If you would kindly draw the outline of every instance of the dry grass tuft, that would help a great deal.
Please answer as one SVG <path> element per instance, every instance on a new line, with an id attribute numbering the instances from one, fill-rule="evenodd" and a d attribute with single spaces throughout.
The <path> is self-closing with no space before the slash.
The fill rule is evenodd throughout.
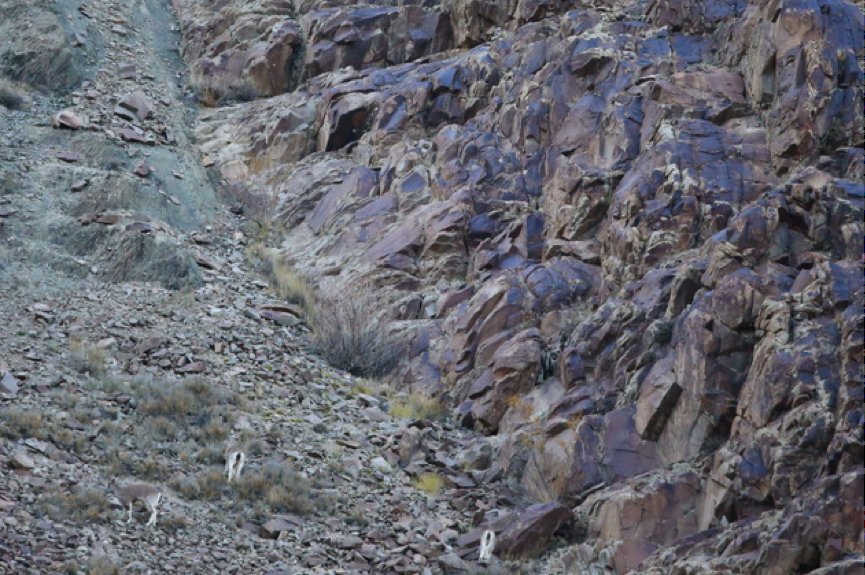
<path id="1" fill-rule="evenodd" d="M 220 498 L 227 485 L 225 477 L 220 469 L 212 468 L 198 474 L 194 477 L 186 477 L 172 482 L 172 487 L 179 492 L 187 499 L 193 499 L 213 501 Z"/>
<path id="2" fill-rule="evenodd" d="M 348 294 L 341 294 L 319 300 L 313 324 L 313 343 L 317 350 L 329 363 L 354 375 L 365 377 L 381 377 L 390 372 L 397 364 L 405 349 L 401 340 L 387 330 L 387 326 L 381 315 L 381 306 L 368 289 Z"/>
<path id="3" fill-rule="evenodd" d="M 303 311 L 308 321 L 312 321 L 315 314 L 315 297 L 313 288 L 292 268 L 273 257 L 271 269 L 272 282 L 278 297 L 290 303 L 298 305 Z"/>
<path id="4" fill-rule="evenodd" d="M 106 521 L 110 519 L 110 504 L 102 492 L 90 489 L 81 489 L 71 493 L 59 493 L 43 496 L 34 504 L 33 508 L 37 516 L 47 516 L 55 521 L 63 521 L 71 519 L 79 523 L 84 522 L 88 523 Z"/>
<path id="5" fill-rule="evenodd" d="M 191 80 L 194 89 L 198 100 L 204 107 L 216 107 L 233 103 L 251 101 L 259 97 L 259 92 L 255 86 L 248 82 L 233 84 L 229 82 L 226 76 L 208 77 L 204 78 L 199 74 L 195 74 Z"/>
<path id="6" fill-rule="evenodd" d="M 431 496 L 437 495 L 444 488 L 444 481 L 441 476 L 435 473 L 430 473 L 429 472 L 419 474 L 414 481 L 415 488 Z"/>
<path id="7" fill-rule="evenodd" d="M 390 403 L 390 413 L 393 417 L 404 419 L 421 420 L 419 419 L 437 420 L 442 419 L 446 413 L 443 405 L 435 398 L 418 393 L 414 393 L 403 399 L 396 399 Z"/>
<path id="8" fill-rule="evenodd" d="M 241 498 L 251 502 L 264 502 L 273 512 L 291 512 L 305 514 L 315 509 L 316 500 L 310 481 L 295 471 L 285 462 L 271 461 L 256 469 L 251 470 L 243 475 L 236 485 L 237 492 Z"/>
<path id="9" fill-rule="evenodd" d="M 105 375 L 106 371 L 107 356 L 104 350 L 95 345 L 78 340 L 72 340 L 70 344 L 70 351 L 69 360 L 70 366 L 78 372 L 83 374 L 87 374 L 93 377 L 101 377 Z"/>
<path id="10" fill-rule="evenodd" d="M 11 110 L 19 110 L 25 108 L 27 104 L 27 99 L 24 91 L 12 83 L 4 79 L 0 78 L 0 105 Z"/>
<path id="11" fill-rule="evenodd" d="M 45 435 L 45 422 L 40 411 L 9 407 L 0 410 L 0 433 L 5 437 L 12 439 L 16 439 L 30 437 L 44 439 Z"/>

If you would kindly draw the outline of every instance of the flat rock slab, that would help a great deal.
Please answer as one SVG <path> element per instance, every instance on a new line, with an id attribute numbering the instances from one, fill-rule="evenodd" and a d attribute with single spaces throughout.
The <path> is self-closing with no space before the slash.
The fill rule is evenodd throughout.
<path id="1" fill-rule="evenodd" d="M 532 505 L 521 513 L 499 536 L 494 553 L 499 557 L 514 558 L 525 558 L 539 553 L 543 551 L 556 531 L 573 519 L 573 513 L 569 508 L 555 502 Z"/>
<path id="2" fill-rule="evenodd" d="M 11 373 L 5 373 L 0 380 L 0 394 L 8 396 L 15 396 L 17 393 L 19 388 L 18 381 Z"/>

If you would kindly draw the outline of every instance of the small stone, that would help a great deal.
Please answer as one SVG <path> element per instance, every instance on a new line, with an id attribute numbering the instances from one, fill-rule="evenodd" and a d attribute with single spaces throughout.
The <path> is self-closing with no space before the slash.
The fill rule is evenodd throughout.
<path id="1" fill-rule="evenodd" d="M 57 154 L 56 157 L 59 160 L 69 163 L 73 163 L 79 161 L 81 158 L 80 154 L 70 151 L 62 151 Z"/>
<path id="2" fill-rule="evenodd" d="M 83 190 L 90 184 L 90 180 L 86 179 L 77 180 L 73 182 L 70 188 L 72 192 L 79 192 Z"/>
<path id="3" fill-rule="evenodd" d="M 147 96 L 142 91 L 136 91 L 123 97 L 118 104 L 118 108 L 127 110 L 135 114 L 138 120 L 144 121 L 151 116 L 153 112 L 153 108 Z M 114 113 L 118 113 L 117 108 Z"/>
<path id="4" fill-rule="evenodd" d="M 13 396 L 17 394 L 19 387 L 18 380 L 10 373 L 5 373 L 0 381 L 0 394 L 8 396 Z"/>
<path id="5" fill-rule="evenodd" d="M 152 172 L 152 167 L 145 162 L 143 162 L 137 166 L 134 171 L 135 175 L 144 178 L 148 177 Z"/>
<path id="6" fill-rule="evenodd" d="M 84 125 L 84 121 L 80 117 L 70 110 L 64 110 L 57 113 L 52 120 L 52 127 L 57 128 L 76 130 L 82 128 Z"/>
<path id="7" fill-rule="evenodd" d="M 126 62 L 118 64 L 118 74 L 121 79 L 130 79 L 135 77 L 137 73 L 136 67 L 133 63 Z"/>
<path id="8" fill-rule="evenodd" d="M 206 364 L 202 361 L 194 361 L 176 369 L 177 373 L 185 374 L 186 373 L 201 373 L 206 371 Z"/>
<path id="9" fill-rule="evenodd" d="M 383 473 L 389 473 L 392 469 L 390 464 L 384 458 L 379 456 L 371 460 L 370 465 L 375 469 Z"/>

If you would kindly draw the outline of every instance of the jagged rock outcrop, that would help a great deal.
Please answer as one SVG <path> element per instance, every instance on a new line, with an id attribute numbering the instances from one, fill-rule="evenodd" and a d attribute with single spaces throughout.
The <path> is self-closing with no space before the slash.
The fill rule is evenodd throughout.
<path id="1" fill-rule="evenodd" d="M 604 2 L 370 2 L 362 6 L 337 1 L 296 3 L 292 17 L 303 23 L 305 54 L 297 91 L 206 114 L 197 129 L 202 147 L 225 180 L 275 194 L 289 260 L 324 291 L 347 289 L 359 280 L 372 281 L 412 345 L 394 380 L 449 404 L 461 423 L 499 437 L 483 478 L 504 477 L 537 502 L 555 499 L 575 512 L 573 533 L 584 533 L 593 547 L 581 560 L 602 562 L 616 573 L 722 569 L 722 557 L 742 573 L 841 572 L 862 556 L 861 522 L 839 518 L 861 507 L 862 429 L 862 159 L 862 9 L 846 1 Z"/>

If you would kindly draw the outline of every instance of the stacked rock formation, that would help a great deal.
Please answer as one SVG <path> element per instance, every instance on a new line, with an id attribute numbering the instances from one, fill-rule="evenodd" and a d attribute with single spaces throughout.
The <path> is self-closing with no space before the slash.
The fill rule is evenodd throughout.
<path id="1" fill-rule="evenodd" d="M 268 98 L 209 111 L 198 124 L 199 143 L 227 183 L 271 191 L 278 201 L 287 258 L 324 293 L 347 289 L 361 279 L 371 282 L 412 346 L 393 382 L 440 398 L 464 424 L 495 436 L 489 465 L 538 502 L 557 500 L 561 505 L 527 511 L 525 525 L 576 523 L 591 546 L 581 557 L 605 561 L 614 572 L 851 573 L 862 561 L 863 423 L 863 155 L 862 8 L 846 0 L 747 0 L 513 1 L 451 0 L 368 2 L 315 1 L 221 2 L 218 10 L 176 0 L 185 41 L 184 53 L 195 74 L 228 85 L 249 84 Z M 525 536 L 509 533 L 502 553 L 524 554 Z"/>

